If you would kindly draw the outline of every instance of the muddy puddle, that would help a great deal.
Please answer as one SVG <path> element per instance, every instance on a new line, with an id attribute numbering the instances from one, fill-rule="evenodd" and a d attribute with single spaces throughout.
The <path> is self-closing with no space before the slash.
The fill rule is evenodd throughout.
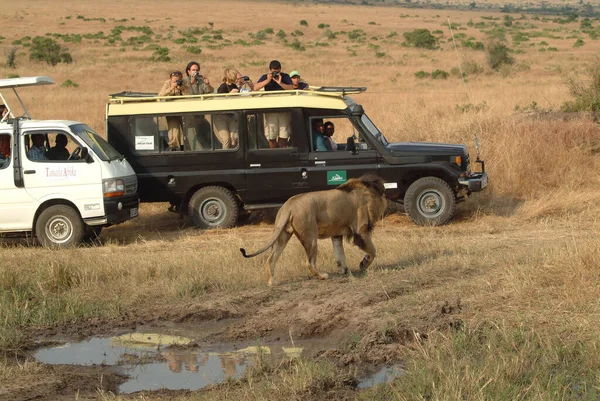
<path id="1" fill-rule="evenodd" d="M 222 345 L 205 348 L 195 346 L 190 338 L 150 333 L 135 333 L 114 337 L 98 337 L 80 342 L 68 343 L 58 346 L 39 349 L 33 355 L 37 361 L 47 364 L 90 366 L 94 365 L 113 366 L 116 372 L 126 375 L 128 379 L 117 389 L 121 393 L 130 393 L 143 390 L 171 389 L 176 390 L 197 390 L 209 385 L 242 377 L 248 368 L 259 358 L 266 358 L 276 364 L 284 358 L 294 358 L 302 355 L 306 347 L 299 344 L 270 344 L 269 346 L 246 344 L 231 346 Z"/>
<path id="2" fill-rule="evenodd" d="M 179 390 L 198 390 L 210 385 L 243 377 L 249 367 L 261 358 L 278 365 L 283 359 L 305 356 L 319 347 L 319 341 L 311 340 L 264 345 L 258 344 L 220 344 L 216 346 L 203 347 L 193 343 L 192 339 L 179 336 L 151 333 L 132 333 L 113 337 L 96 337 L 84 341 L 68 343 L 57 346 L 39 349 L 33 355 L 37 361 L 47 364 L 85 366 L 110 366 L 118 373 L 128 378 L 118 386 L 118 392 L 127 394 L 139 391 L 149 391 L 162 389 Z M 364 388 L 391 381 L 403 373 L 398 365 L 377 368 L 360 379 L 357 387 Z"/>

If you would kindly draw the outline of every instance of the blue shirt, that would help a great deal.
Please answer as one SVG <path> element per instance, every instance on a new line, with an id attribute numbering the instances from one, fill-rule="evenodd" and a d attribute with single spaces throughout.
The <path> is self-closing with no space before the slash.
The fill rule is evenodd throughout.
<path id="1" fill-rule="evenodd" d="M 27 157 L 31 160 L 46 160 L 46 154 L 45 156 L 46 151 L 44 147 L 38 146 L 32 146 L 27 152 Z"/>
<path id="2" fill-rule="evenodd" d="M 266 86 L 265 84 L 264 90 L 267 91 L 286 90 L 283 88 L 273 79 Z M 286 73 L 280 72 L 281 78 L 281 82 L 285 84 L 292 85 L 292 82 L 290 76 Z M 259 79 L 257 83 L 267 80 L 267 74 L 263 74 Z"/>
<path id="3" fill-rule="evenodd" d="M 317 151 L 329 151 L 330 149 L 327 143 L 327 141 L 325 137 L 322 133 L 315 131 L 312 132 L 313 145 L 313 149 Z"/>

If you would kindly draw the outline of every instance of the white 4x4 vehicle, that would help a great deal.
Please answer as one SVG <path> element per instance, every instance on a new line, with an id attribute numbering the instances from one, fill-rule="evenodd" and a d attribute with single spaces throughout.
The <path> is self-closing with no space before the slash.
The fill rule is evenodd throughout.
<path id="1" fill-rule="evenodd" d="M 25 116 L 16 118 L 0 92 L 0 97 L 7 107 L 7 113 L 0 119 L 0 234 L 32 232 L 42 245 L 54 248 L 62 248 L 76 245 L 85 239 L 97 236 L 103 227 L 123 222 L 138 215 L 139 197 L 137 191 L 137 179 L 134 171 L 125 158 L 89 127 L 81 122 L 60 120 L 32 120 L 16 91 L 18 87 L 46 85 L 55 83 L 50 77 L 39 76 L 0 80 L 0 89 L 12 89 L 25 111 Z"/>

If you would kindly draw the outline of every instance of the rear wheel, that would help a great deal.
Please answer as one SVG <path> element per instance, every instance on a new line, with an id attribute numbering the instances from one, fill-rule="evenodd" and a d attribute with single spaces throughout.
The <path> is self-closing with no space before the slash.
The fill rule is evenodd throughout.
<path id="1" fill-rule="evenodd" d="M 455 194 L 447 183 L 442 179 L 435 177 L 426 177 L 416 180 L 408 189 L 404 198 L 404 206 L 407 213 L 416 224 L 424 226 L 433 226 L 442 225 L 448 222 L 454 214 L 456 203 Z"/>
<path id="2" fill-rule="evenodd" d="M 39 215 L 35 225 L 36 237 L 42 246 L 56 249 L 73 247 L 80 243 L 84 234 L 84 224 L 76 210 L 69 206 L 65 205 L 55 205 L 47 208 Z"/>
<path id="3" fill-rule="evenodd" d="M 188 214 L 193 225 L 203 229 L 224 228 L 231 228 L 237 224 L 239 213 L 239 206 L 237 200 L 234 196 L 228 189 L 217 186 L 210 186 L 199 189 L 191 198 L 188 207 Z"/>

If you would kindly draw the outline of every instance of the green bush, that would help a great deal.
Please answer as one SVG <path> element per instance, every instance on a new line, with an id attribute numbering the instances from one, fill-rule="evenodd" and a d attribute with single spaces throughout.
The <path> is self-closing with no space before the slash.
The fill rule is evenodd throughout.
<path id="1" fill-rule="evenodd" d="M 449 73 L 443 70 L 437 69 L 431 73 L 432 80 L 433 79 L 447 79 L 449 75 Z"/>
<path id="2" fill-rule="evenodd" d="M 324 33 L 324 35 L 327 39 L 331 40 L 336 39 L 336 37 L 335 33 L 333 33 L 331 29 L 327 29 Z"/>
<path id="3" fill-rule="evenodd" d="M 66 80 L 59 86 L 68 88 L 71 87 L 75 88 L 79 87 L 79 84 L 76 83 L 69 79 Z"/>
<path id="4" fill-rule="evenodd" d="M 187 46 L 186 49 L 187 52 L 193 54 L 201 54 L 202 50 L 199 46 Z"/>
<path id="5" fill-rule="evenodd" d="M 30 60 L 39 61 L 44 61 L 53 66 L 61 62 L 67 63 L 71 63 L 73 60 L 67 48 L 62 47 L 53 39 L 49 37 L 44 37 L 36 36 L 32 41 L 30 55 Z"/>
<path id="6" fill-rule="evenodd" d="M 430 76 L 430 73 L 426 72 L 422 70 L 420 70 L 414 74 L 416 78 L 421 79 L 422 79 L 426 78 Z"/>
<path id="7" fill-rule="evenodd" d="M 589 111 L 600 112 L 600 57 L 597 56 L 595 62 L 590 65 L 585 71 L 584 77 L 581 79 L 571 76 L 567 77 L 566 82 L 569 92 L 574 99 L 573 101 L 566 102 L 560 107 L 565 111 L 573 112 L 584 111 Z"/>
<path id="8" fill-rule="evenodd" d="M 322 29 L 330 27 L 330 25 L 329 24 L 321 23 L 316 26 L 320 29 Z"/>
<path id="9" fill-rule="evenodd" d="M 497 71 L 504 65 L 510 65 L 514 64 L 514 60 L 509 54 L 509 50 L 507 46 L 501 43 L 495 43 L 488 46 L 487 53 L 487 57 L 489 65 L 492 69 Z"/>
<path id="10" fill-rule="evenodd" d="M 6 51 L 7 59 L 6 66 L 9 68 L 16 68 L 16 55 L 18 48 L 16 47 L 12 47 L 14 48 L 11 48 Z"/>
<path id="11" fill-rule="evenodd" d="M 158 47 L 154 52 L 150 58 L 150 61 L 163 62 L 167 62 L 171 60 L 169 56 L 168 57 L 169 51 L 170 50 L 166 47 Z"/>
<path id="12" fill-rule="evenodd" d="M 580 47 L 584 45 L 584 41 L 581 39 L 577 39 L 573 46 L 574 47 Z"/>
<path id="13" fill-rule="evenodd" d="M 403 35 L 405 38 L 405 42 L 403 42 L 403 45 L 409 47 L 413 47 L 429 49 L 435 49 L 437 46 L 437 39 L 432 35 L 428 29 L 416 29 L 409 32 L 404 32 Z"/>
<path id="14" fill-rule="evenodd" d="M 307 26 L 308 28 L 308 22 L 305 20 L 301 20 L 300 23 L 301 26 Z"/>

